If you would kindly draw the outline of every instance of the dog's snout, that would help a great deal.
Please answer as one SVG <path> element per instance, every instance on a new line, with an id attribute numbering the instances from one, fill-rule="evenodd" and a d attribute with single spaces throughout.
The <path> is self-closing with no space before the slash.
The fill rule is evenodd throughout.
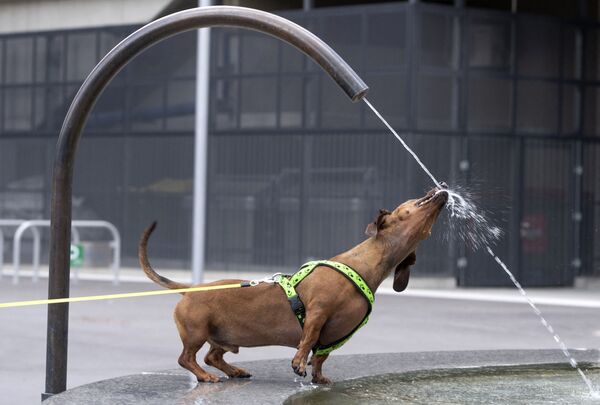
<path id="1" fill-rule="evenodd" d="M 449 193 L 445 190 L 440 190 L 438 193 L 438 194 L 445 204 L 447 202 L 449 197 Z"/>

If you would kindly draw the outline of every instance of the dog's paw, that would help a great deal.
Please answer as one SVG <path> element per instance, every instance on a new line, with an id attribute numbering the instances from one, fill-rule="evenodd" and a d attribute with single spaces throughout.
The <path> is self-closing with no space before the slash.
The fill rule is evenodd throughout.
<path id="1" fill-rule="evenodd" d="M 312 381 L 312 383 L 316 384 L 325 385 L 331 385 L 333 381 L 328 378 L 321 375 L 319 376 L 313 376 Z"/>
<path id="2" fill-rule="evenodd" d="M 207 374 L 201 378 L 197 378 L 198 382 L 216 383 L 221 381 L 219 377 L 215 375 L 209 373 L 205 373 Z"/>
<path id="3" fill-rule="evenodd" d="M 231 378 L 249 378 L 253 376 L 245 370 L 240 368 L 238 368 L 236 367 L 234 372 L 230 375 L 228 376 Z"/>
<path id="4" fill-rule="evenodd" d="M 293 360 L 292 362 L 292 368 L 295 374 L 296 374 L 302 377 L 306 377 L 307 373 L 306 372 L 306 366 L 305 362 L 299 362 L 299 364 L 296 364 Z"/>

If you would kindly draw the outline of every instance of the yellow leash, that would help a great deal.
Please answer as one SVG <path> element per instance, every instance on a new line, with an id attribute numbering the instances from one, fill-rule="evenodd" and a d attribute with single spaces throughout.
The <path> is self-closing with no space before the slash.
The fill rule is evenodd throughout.
<path id="1" fill-rule="evenodd" d="M 0 303 L 0 308 L 18 307 L 53 304 L 90 301 L 125 298 L 149 296 L 170 294 L 190 292 L 204 291 L 239 288 L 253 285 L 254 284 L 242 283 L 237 283 L 235 284 L 229 284 L 209 286 L 193 287 L 177 289 L 160 290 L 141 292 L 113 294 L 90 296 L 50 299 L 23 301 Z"/>

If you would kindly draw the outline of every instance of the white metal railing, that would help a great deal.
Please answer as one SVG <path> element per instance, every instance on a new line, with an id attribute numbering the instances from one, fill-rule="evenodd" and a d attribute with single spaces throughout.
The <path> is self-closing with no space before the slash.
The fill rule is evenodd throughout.
<path id="1" fill-rule="evenodd" d="M 20 267 L 21 246 L 21 242 L 24 232 L 31 228 L 33 236 L 33 280 L 37 281 L 39 276 L 40 245 L 41 241 L 39 227 L 50 227 L 50 220 L 0 220 L 0 226 L 18 226 L 14 234 L 13 247 L 13 282 L 18 284 Z M 113 283 L 118 285 L 119 281 L 120 260 L 121 252 L 121 238 L 118 229 L 110 222 L 98 220 L 73 220 L 71 225 L 72 229 L 72 241 L 79 244 L 81 240 L 78 228 L 103 228 L 108 230 L 112 236 L 111 246 L 113 250 L 113 259 L 111 267 L 113 275 Z M 1 232 L 0 235 L 0 251 L 3 251 L 3 240 Z M 0 277 L 2 274 L 3 257 L 0 256 Z M 78 279 L 78 269 L 75 274 L 75 279 Z"/>
<path id="2" fill-rule="evenodd" d="M 21 219 L 0 219 L 0 278 L 4 277 L 3 276 L 4 254 L 4 234 L 2 228 L 5 227 L 17 227 L 27 220 Z"/>
<path id="3" fill-rule="evenodd" d="M 24 223 L 28 221 L 24 219 L 0 219 L 0 280 L 4 274 L 3 266 L 4 268 L 4 232 L 2 231 L 2 227 L 17 227 Z M 34 247 L 34 262 L 39 266 L 40 238 L 39 230 L 33 226 L 32 230 Z M 74 243 L 79 243 L 80 239 L 79 231 L 76 228 L 72 227 L 72 239 Z M 76 271 L 76 278 L 78 275 Z"/>

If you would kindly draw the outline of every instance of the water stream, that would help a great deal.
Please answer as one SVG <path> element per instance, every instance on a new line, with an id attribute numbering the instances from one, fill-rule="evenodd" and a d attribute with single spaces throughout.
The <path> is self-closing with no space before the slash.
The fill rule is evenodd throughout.
<path id="1" fill-rule="evenodd" d="M 490 223 L 469 197 L 450 189 L 437 191 L 448 193 L 447 207 L 450 212 L 450 217 L 460 221 L 459 226 L 466 231 L 456 233 L 474 249 L 485 248 L 495 261 L 506 273 L 529 305 L 540 319 L 541 323 L 552 336 L 571 365 L 579 374 L 589 390 L 592 398 L 600 398 L 600 392 L 595 389 L 591 381 L 568 350 L 566 345 L 548 322 L 517 280 L 507 267 L 493 251 L 490 245 L 501 237 L 501 230 Z M 435 184 L 438 188 L 443 189 L 440 184 L 416 154 L 405 142 L 366 98 L 362 98 L 374 113 L 401 143 Z"/>

